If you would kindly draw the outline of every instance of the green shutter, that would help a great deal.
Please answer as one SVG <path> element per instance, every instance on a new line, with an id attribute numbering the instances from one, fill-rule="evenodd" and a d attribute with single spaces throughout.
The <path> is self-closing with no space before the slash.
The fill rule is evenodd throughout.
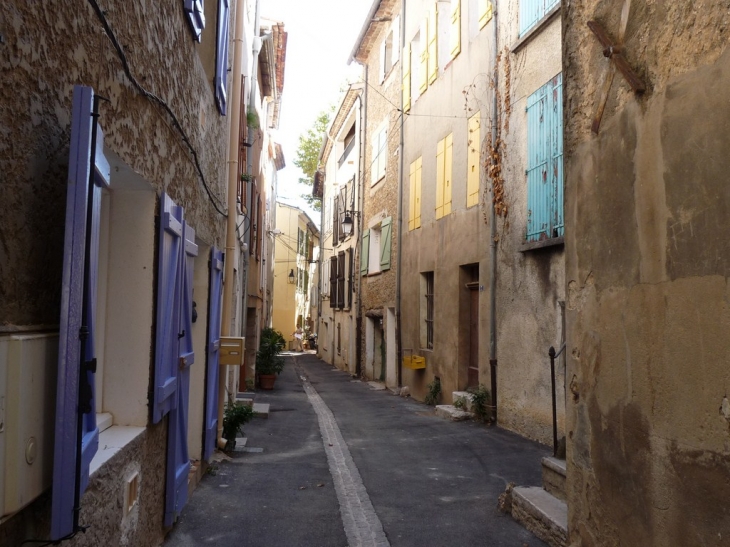
<path id="1" fill-rule="evenodd" d="M 391 265 L 390 254 L 391 256 L 391 239 L 392 217 L 388 217 L 382 220 L 381 227 L 380 254 L 380 266 L 381 270 L 389 270 Z"/>
<path id="2" fill-rule="evenodd" d="M 368 271 L 369 246 L 370 232 L 369 230 L 364 230 L 362 238 L 361 254 L 360 261 L 361 259 L 360 269 L 361 275 L 367 275 Z"/>

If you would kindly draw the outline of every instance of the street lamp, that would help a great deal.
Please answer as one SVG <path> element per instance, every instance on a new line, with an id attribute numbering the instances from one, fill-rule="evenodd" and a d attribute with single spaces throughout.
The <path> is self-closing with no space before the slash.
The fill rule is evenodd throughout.
<path id="1" fill-rule="evenodd" d="M 289 284 L 294 284 L 295 282 L 295 275 L 292 268 L 290 271 L 287 279 Z"/>
<path id="2" fill-rule="evenodd" d="M 359 212 L 352 210 L 354 211 L 345 211 L 343 219 L 341 223 L 342 232 L 344 236 L 348 236 L 352 233 L 353 225 L 353 216 L 359 216 Z"/>

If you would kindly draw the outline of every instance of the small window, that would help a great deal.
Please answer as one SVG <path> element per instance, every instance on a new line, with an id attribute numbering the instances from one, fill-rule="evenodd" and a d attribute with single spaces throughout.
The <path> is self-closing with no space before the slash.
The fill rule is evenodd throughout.
<path id="1" fill-rule="evenodd" d="M 355 123 L 353 123 L 344 138 L 342 142 L 343 148 L 343 152 L 338 162 L 338 167 L 342 166 L 351 152 L 355 145 Z"/>
<path id="2" fill-rule="evenodd" d="M 374 185 L 386 176 L 386 167 L 388 155 L 388 128 L 386 120 L 381 126 L 373 138 L 372 151 L 371 174 L 371 184 Z"/>
<path id="3" fill-rule="evenodd" d="M 434 272 L 425 272 L 421 274 L 421 315 L 422 319 L 421 326 L 421 346 L 426 349 L 433 349 L 434 319 Z"/>
<path id="4" fill-rule="evenodd" d="M 379 82 L 383 83 L 399 59 L 400 47 L 400 17 L 396 15 L 385 38 L 381 43 L 380 50 L 380 75 Z"/>
<path id="5" fill-rule="evenodd" d="M 519 22 L 520 36 L 522 36 L 544 18 L 550 10 L 559 4 L 559 0 L 520 0 Z"/>

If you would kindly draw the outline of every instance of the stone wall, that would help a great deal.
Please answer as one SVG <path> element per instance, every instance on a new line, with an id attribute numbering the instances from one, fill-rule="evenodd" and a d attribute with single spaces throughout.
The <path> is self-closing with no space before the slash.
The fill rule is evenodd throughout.
<path id="1" fill-rule="evenodd" d="M 569 533 L 571 545 L 724 545 L 730 535 L 730 517 L 725 501 L 730 494 L 730 405 L 726 397 L 730 383 L 728 336 L 728 242 L 730 196 L 724 183 L 729 169 L 727 127 L 730 117 L 725 90 L 730 82 L 730 56 L 725 45 L 730 16 L 726 7 L 714 2 L 632 3 L 625 41 L 625 57 L 648 86 L 643 96 L 635 96 L 620 73 L 616 73 L 598 136 L 590 134 L 591 120 L 608 64 L 585 22 L 595 18 L 615 37 L 621 8 L 614 2 L 596 0 L 570 4 L 563 15 L 564 24 L 566 184 L 566 229 L 569 351 L 568 476 Z"/>

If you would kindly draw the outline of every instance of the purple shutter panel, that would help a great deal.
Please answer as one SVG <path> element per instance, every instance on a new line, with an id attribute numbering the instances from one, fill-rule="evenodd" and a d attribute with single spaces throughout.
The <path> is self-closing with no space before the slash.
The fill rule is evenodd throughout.
<path id="1" fill-rule="evenodd" d="M 215 450 L 216 444 L 218 417 L 219 350 L 220 346 L 223 263 L 223 253 L 214 247 L 211 249 L 210 268 L 208 330 L 207 372 L 206 377 L 206 397 L 204 443 L 203 458 L 208 461 Z"/>
<path id="2" fill-rule="evenodd" d="M 226 115 L 227 94 L 228 54 L 229 42 L 229 17 L 230 13 L 229 4 L 229 0 L 218 0 L 217 42 L 216 43 L 216 64 L 215 87 L 215 97 L 218 108 L 221 115 Z"/>
<path id="3" fill-rule="evenodd" d="M 183 241 L 183 209 L 177 206 L 167 194 L 163 193 L 161 197 L 161 203 L 157 299 L 154 384 L 153 389 L 152 421 L 157 424 L 176 404 L 177 379 L 180 315 L 180 301 L 181 293 L 180 264 L 184 246 Z"/>
<path id="4" fill-rule="evenodd" d="M 205 26 L 204 5 L 204 0 L 183 0 L 185 14 L 196 41 L 200 42 L 202 33 Z"/>
<path id="5" fill-rule="evenodd" d="M 171 527 L 187 501 L 187 486 L 190 467 L 187 438 L 190 367 L 194 361 L 194 355 L 192 342 L 193 282 L 195 258 L 199 252 L 195 240 L 195 231 L 183 221 L 184 252 L 179 263 L 181 284 L 179 326 L 179 351 L 177 371 L 177 405 L 170 410 L 168 421 L 168 443 L 167 450 L 165 526 Z"/>
<path id="6" fill-rule="evenodd" d="M 98 432 L 94 407 L 94 373 L 90 370 L 86 372 L 86 382 L 80 382 L 82 352 L 80 335 L 85 307 L 88 332 L 83 357 L 86 362 L 95 363 L 95 316 L 97 281 L 101 187 L 109 185 L 110 172 L 108 163 L 103 155 L 103 134 L 98 126 L 93 192 L 89 196 L 89 184 L 91 172 L 93 89 L 75 85 L 73 98 L 62 284 L 56 417 L 53 475 L 51 540 L 57 540 L 74 532 L 74 507 L 77 480 L 81 496 L 88 484 L 90 463 L 98 448 Z M 89 410 L 82 417 L 80 474 L 76 475 L 78 431 L 78 413 L 80 409 L 80 383 L 83 393 L 81 405 Z M 89 241 L 88 284 L 84 288 L 84 273 L 86 262 L 86 239 L 88 235 Z"/>

